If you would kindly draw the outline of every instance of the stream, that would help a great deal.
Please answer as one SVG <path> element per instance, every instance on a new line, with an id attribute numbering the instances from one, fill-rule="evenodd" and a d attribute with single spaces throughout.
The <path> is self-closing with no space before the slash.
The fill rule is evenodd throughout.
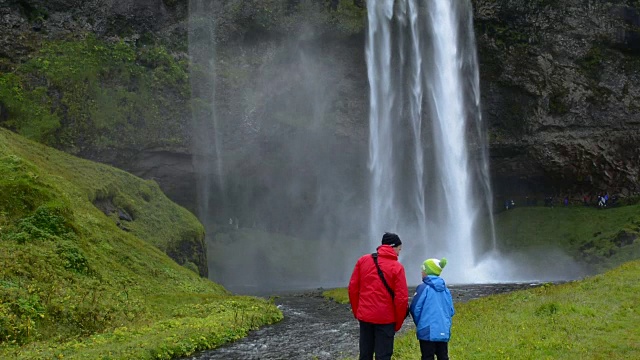
<path id="1" fill-rule="evenodd" d="M 246 337 L 240 340 L 213 350 L 204 351 L 183 359 L 196 360 L 280 360 L 287 359 L 332 360 L 348 357 L 357 358 L 359 329 L 357 320 L 352 317 L 349 305 L 339 304 L 322 298 L 322 289 L 312 291 L 280 294 L 275 302 L 284 314 L 284 319 L 279 323 L 253 331 Z M 487 284 L 455 285 L 449 286 L 454 302 L 462 302 L 479 297 L 538 286 L 543 283 L 509 283 L 507 284 Z M 400 332 L 407 331 L 415 327 L 409 317 Z"/>

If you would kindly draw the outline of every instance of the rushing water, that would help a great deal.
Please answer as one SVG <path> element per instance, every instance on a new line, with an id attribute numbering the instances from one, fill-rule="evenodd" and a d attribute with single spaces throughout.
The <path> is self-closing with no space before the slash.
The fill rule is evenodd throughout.
<path id="1" fill-rule="evenodd" d="M 203 352 L 187 358 L 191 360 L 275 360 L 291 359 L 310 360 L 330 360 L 358 357 L 358 323 L 353 317 L 349 305 L 342 305 L 322 298 L 320 290 L 315 292 L 282 294 L 277 298 L 277 303 L 284 315 L 284 320 L 279 323 L 251 332 L 248 337 L 214 350 Z M 529 288 L 540 284 L 512 283 L 508 284 L 484 284 L 449 286 L 455 302 L 462 302 L 487 295 Z M 400 332 L 407 331 L 414 328 L 412 321 L 407 318 Z"/>
<path id="2" fill-rule="evenodd" d="M 467 270 L 474 266 L 477 254 L 483 250 L 483 235 L 494 231 L 480 231 L 481 222 L 492 224 L 486 153 L 486 143 L 480 115 L 478 69 L 470 1 L 433 0 L 426 2 L 415 0 L 370 0 L 368 4 L 368 30 L 366 51 L 370 88 L 370 149 L 371 193 L 370 238 L 375 242 L 383 231 L 393 230 L 411 240 L 405 247 L 410 249 L 402 262 L 415 269 L 425 257 L 443 257 L 456 258 L 450 265 L 449 274 L 456 283 L 471 282 L 478 280 Z"/>

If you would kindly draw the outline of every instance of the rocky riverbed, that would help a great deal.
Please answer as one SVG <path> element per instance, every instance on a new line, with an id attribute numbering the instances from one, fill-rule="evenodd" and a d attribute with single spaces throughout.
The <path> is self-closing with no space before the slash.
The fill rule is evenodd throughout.
<path id="1" fill-rule="evenodd" d="M 313 291 L 282 294 L 275 300 L 284 315 L 284 320 L 278 323 L 250 333 L 246 338 L 219 348 L 194 355 L 184 359 L 195 360 L 259 360 L 308 359 L 320 360 L 339 359 L 347 357 L 356 357 L 358 352 L 358 323 L 351 314 L 349 305 L 338 304 L 322 297 L 322 291 L 318 289 Z M 479 297 L 533 287 L 542 284 L 518 283 L 509 284 L 478 284 L 449 286 L 455 302 L 462 302 Z M 414 326 L 408 318 L 401 331 L 407 331 Z"/>

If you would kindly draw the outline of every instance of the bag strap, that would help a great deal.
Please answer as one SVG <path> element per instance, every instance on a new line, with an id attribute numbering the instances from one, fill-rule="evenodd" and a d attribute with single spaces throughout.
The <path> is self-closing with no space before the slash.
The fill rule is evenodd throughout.
<path id="1" fill-rule="evenodd" d="M 393 301 L 395 296 L 394 292 L 391 288 L 387 282 L 381 269 L 378 263 L 378 253 L 376 252 L 377 253 L 372 253 L 371 255 L 377 268 L 378 273 L 383 283 L 390 295 Z"/>

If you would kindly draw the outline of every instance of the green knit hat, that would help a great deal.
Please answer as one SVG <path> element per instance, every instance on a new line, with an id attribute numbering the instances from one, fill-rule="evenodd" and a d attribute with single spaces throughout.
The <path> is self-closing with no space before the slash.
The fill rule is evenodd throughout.
<path id="1" fill-rule="evenodd" d="M 428 275 L 433 275 L 438 276 L 441 274 L 442 270 L 446 265 L 447 263 L 447 259 L 445 258 L 439 259 L 441 260 L 431 258 L 424 261 L 421 268 L 423 272 L 427 274 Z"/>

